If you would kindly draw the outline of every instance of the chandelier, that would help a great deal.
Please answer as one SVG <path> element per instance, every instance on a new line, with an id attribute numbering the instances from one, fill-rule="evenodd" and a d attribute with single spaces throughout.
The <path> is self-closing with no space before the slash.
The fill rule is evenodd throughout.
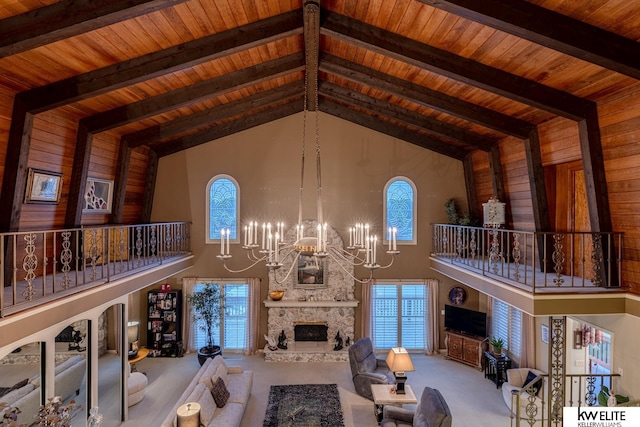
<path id="1" fill-rule="evenodd" d="M 326 259 L 332 260 L 353 279 L 361 283 L 370 282 L 376 269 L 391 267 L 395 256 L 400 253 L 397 249 L 397 228 L 389 227 L 387 231 L 387 240 L 388 246 L 386 252 L 391 258 L 387 265 L 381 266 L 379 262 L 378 246 L 383 244 L 376 235 L 371 232 L 369 224 L 358 223 L 348 228 L 348 246 L 330 243 L 327 235 L 329 227 L 323 219 L 318 101 L 318 71 L 319 31 L 314 31 L 312 36 L 307 38 L 313 41 L 312 48 L 316 55 L 310 55 L 308 49 L 305 66 L 305 75 L 300 187 L 298 213 L 298 222 L 295 226 L 295 236 L 291 244 L 292 228 L 287 235 L 284 222 L 267 222 L 260 224 L 256 221 L 249 221 L 244 227 L 242 248 L 246 251 L 251 264 L 239 270 L 230 269 L 225 262 L 233 257 L 229 252 L 230 229 L 220 229 L 221 238 L 220 253 L 217 257 L 228 272 L 240 273 L 262 263 L 271 271 L 276 282 L 280 285 L 287 280 L 298 263 L 299 257 L 303 256 L 313 259 L 312 268 L 320 269 L 321 260 Z M 309 227 L 309 221 L 303 221 L 302 217 L 308 102 L 309 72 L 315 76 L 314 83 L 316 170 L 316 193 L 317 223 L 316 227 Z M 305 13 L 312 16 L 311 20 L 305 20 L 305 33 L 309 27 L 319 26 L 319 4 L 312 1 L 305 3 Z M 353 266 L 361 266 L 369 270 L 369 277 L 365 279 L 358 278 L 344 267 L 345 264 Z M 288 265 L 286 271 L 276 274 L 284 265 Z"/>

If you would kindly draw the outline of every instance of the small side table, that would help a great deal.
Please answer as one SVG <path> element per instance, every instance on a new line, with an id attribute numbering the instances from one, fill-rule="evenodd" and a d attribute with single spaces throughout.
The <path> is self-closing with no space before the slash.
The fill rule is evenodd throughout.
<path id="1" fill-rule="evenodd" d="M 499 356 L 495 355 L 489 351 L 484 351 L 485 361 L 485 367 L 484 365 L 485 378 L 488 378 L 496 384 L 496 388 L 499 388 L 503 383 L 507 381 L 506 370 L 511 368 L 511 360 L 504 353 Z"/>
<path id="2" fill-rule="evenodd" d="M 134 358 L 128 359 L 128 362 L 131 366 L 131 372 L 137 372 L 137 370 L 136 363 L 146 358 L 149 354 L 149 350 L 146 348 L 139 348 L 138 351 L 138 355 Z"/>
<path id="3" fill-rule="evenodd" d="M 418 402 L 413 391 L 409 385 L 405 385 L 405 394 L 397 394 L 393 392 L 394 388 L 394 384 L 372 384 L 371 389 L 374 402 L 374 413 L 379 425 L 382 419 L 384 405 L 392 405 L 401 407 L 405 404 L 417 404 Z"/>

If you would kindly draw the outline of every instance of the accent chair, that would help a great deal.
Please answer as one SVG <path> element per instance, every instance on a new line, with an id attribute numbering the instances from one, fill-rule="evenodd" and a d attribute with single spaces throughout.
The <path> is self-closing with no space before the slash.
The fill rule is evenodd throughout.
<path id="1" fill-rule="evenodd" d="M 384 406 L 383 413 L 383 418 L 380 424 L 381 427 L 407 427 L 411 426 L 418 427 L 451 427 L 452 423 L 452 416 L 449 408 L 445 400 L 439 390 L 428 387 L 425 387 L 415 411 L 399 407 L 388 405 Z"/>
<path id="2" fill-rule="evenodd" d="M 395 380 L 393 375 L 384 359 L 377 358 L 371 339 L 368 337 L 363 337 L 352 344 L 349 348 L 349 358 L 353 382 L 356 392 L 360 395 L 368 399 L 373 400 L 371 389 L 371 384 L 393 384 Z"/>
<path id="3" fill-rule="evenodd" d="M 507 382 L 502 384 L 502 392 L 505 403 L 515 416 L 517 409 L 514 404 L 516 401 L 516 394 L 520 394 L 520 417 L 522 425 L 528 425 L 527 406 L 532 403 L 535 407 L 535 414 L 532 418 L 538 421 L 533 425 L 538 425 L 543 416 L 543 409 L 548 403 L 543 404 L 543 398 L 547 402 L 546 383 L 546 378 L 536 379 L 539 376 L 544 374 L 542 371 L 531 368 L 514 368 L 506 370 L 507 378 Z M 529 389 L 534 394 L 528 394 Z M 529 411 L 534 411 L 530 407 Z"/>

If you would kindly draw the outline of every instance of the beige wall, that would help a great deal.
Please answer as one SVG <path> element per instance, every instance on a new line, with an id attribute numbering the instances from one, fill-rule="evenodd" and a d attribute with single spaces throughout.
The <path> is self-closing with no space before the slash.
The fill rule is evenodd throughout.
<path id="1" fill-rule="evenodd" d="M 240 275 L 226 272 L 215 257 L 219 252 L 219 246 L 205 244 L 205 189 L 209 179 L 218 174 L 229 174 L 239 183 L 241 200 L 240 217 L 243 224 L 248 220 L 267 221 L 284 221 L 289 227 L 297 223 L 300 180 L 300 162 L 303 114 L 301 113 L 160 159 L 151 221 L 192 221 L 191 242 L 195 258 L 194 267 L 184 274 L 203 277 L 259 277 L 263 279 L 262 292 L 265 299 L 267 292 L 266 268 L 256 267 Z M 376 271 L 376 278 L 416 278 L 437 277 L 442 280 L 441 292 L 445 297 L 454 282 L 429 270 L 427 260 L 432 240 L 431 223 L 447 221 L 443 203 L 452 196 L 465 208 L 466 195 L 462 163 L 458 161 L 325 114 L 320 113 L 320 139 L 322 159 L 322 191 L 324 203 L 324 217 L 346 241 L 348 227 L 357 222 L 369 222 L 379 234 L 383 228 L 383 188 L 390 178 L 400 175 L 410 178 L 417 187 L 418 245 L 400 247 L 401 253 L 391 269 Z M 315 149 L 313 113 L 309 113 L 306 145 L 303 219 L 315 219 L 316 212 Z M 232 269 L 239 269 L 248 264 L 240 244 L 231 245 L 232 260 L 229 264 Z M 471 309 L 479 303 L 477 293 L 469 289 Z M 266 311 L 263 306 L 261 317 L 262 330 L 266 333 Z M 357 269 L 356 274 L 363 278 L 367 273 Z M 357 285 L 356 296 L 361 288 Z"/>

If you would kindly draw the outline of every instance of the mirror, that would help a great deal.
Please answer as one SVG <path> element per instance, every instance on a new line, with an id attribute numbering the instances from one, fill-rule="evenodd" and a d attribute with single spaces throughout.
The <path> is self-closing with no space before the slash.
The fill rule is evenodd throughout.
<path id="1" fill-rule="evenodd" d="M 41 347 L 39 342 L 33 342 L 17 348 L 0 360 L 0 401 L 7 403 L 10 407 L 17 407 L 21 412 L 18 417 L 19 424 L 29 424 L 35 418 L 40 406 L 40 373 L 42 356 L 41 355 Z"/>
<path id="2" fill-rule="evenodd" d="M 87 380 L 88 349 L 89 341 L 89 320 L 80 320 L 70 324 L 61 331 L 55 338 L 55 357 L 54 394 L 62 399 L 63 405 L 67 405 L 74 400 L 78 406 L 72 415 L 72 426 L 82 426 L 86 424 Z M 46 396 L 49 398 L 54 396 Z"/>
<path id="3" fill-rule="evenodd" d="M 117 349 L 117 332 L 121 319 L 120 313 L 122 304 L 115 304 L 104 311 L 100 316 L 98 320 L 98 398 L 97 407 L 103 418 L 104 425 L 115 425 L 119 424 L 121 412 L 120 403 L 122 401 L 120 381 L 120 365 L 121 357 Z"/>

